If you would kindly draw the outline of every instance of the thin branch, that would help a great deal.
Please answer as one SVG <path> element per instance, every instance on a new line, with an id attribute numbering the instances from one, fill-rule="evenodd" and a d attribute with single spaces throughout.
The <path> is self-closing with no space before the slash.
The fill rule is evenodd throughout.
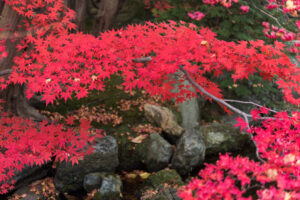
<path id="1" fill-rule="evenodd" d="M 229 109 L 242 116 L 247 124 L 248 128 L 250 128 L 249 126 L 249 122 L 248 118 L 251 118 L 252 116 L 233 106 L 224 101 L 224 100 L 217 97 L 213 95 L 208 92 L 202 87 L 194 80 L 192 78 L 188 72 L 186 71 L 182 65 L 179 66 L 180 69 L 185 75 L 187 79 L 191 84 L 205 95 L 209 97 L 215 101 L 225 106 Z M 252 141 L 255 146 L 256 150 L 256 155 L 258 159 L 262 162 L 266 162 L 260 157 L 257 144 L 253 139 L 253 135 L 251 134 L 249 134 Z"/>
<path id="2" fill-rule="evenodd" d="M 146 57 L 144 57 L 133 59 L 132 61 L 137 63 L 141 63 L 148 62 L 152 60 L 152 57 L 150 56 Z"/>
<path id="3" fill-rule="evenodd" d="M 193 80 L 190 75 L 183 67 L 184 66 L 180 66 L 180 70 L 184 73 L 188 81 L 195 87 L 205 95 L 209 97 L 215 101 L 219 103 L 220 103 L 236 113 L 244 117 L 245 120 L 248 124 L 248 118 L 251 118 L 251 115 L 246 113 L 239 109 L 229 104 L 222 99 L 219 98 L 213 95 L 208 92 Z"/>
<path id="4" fill-rule="evenodd" d="M 269 13 L 257 7 L 253 1 L 251 1 L 251 2 L 255 8 L 261 12 L 262 13 L 273 19 L 281 28 L 284 28 L 284 26 L 279 22 L 277 18 L 273 16 Z"/>
<path id="5" fill-rule="evenodd" d="M 236 100 L 228 99 L 224 99 L 225 102 L 230 102 L 244 104 L 250 104 L 255 106 L 260 107 L 262 108 L 263 106 L 253 102 L 249 102 Z M 277 111 L 270 109 L 268 110 L 275 113 L 277 113 Z"/>
<path id="6" fill-rule="evenodd" d="M 8 74 L 12 73 L 13 70 L 11 69 L 7 69 L 0 71 L 0 76 L 8 75 Z"/>

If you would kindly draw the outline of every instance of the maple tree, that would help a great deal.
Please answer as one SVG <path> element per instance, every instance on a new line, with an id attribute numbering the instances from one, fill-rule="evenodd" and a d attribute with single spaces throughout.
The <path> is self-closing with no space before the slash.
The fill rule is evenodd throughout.
<path id="1" fill-rule="evenodd" d="M 8 77 L 0 77 L 1 88 L 5 89 L 11 84 L 27 84 L 26 95 L 30 99 L 35 93 L 40 93 L 47 105 L 61 98 L 65 100 L 86 97 L 91 90 L 103 90 L 107 79 L 114 75 L 122 76 L 125 90 L 143 89 L 152 95 L 160 95 L 165 99 L 175 98 L 179 103 L 200 93 L 210 100 L 216 101 L 226 109 L 239 113 L 244 117 L 238 120 L 242 128 L 249 128 L 258 149 L 258 156 L 264 160 L 262 165 L 246 158 L 223 156 L 216 165 L 209 165 L 205 170 L 200 172 L 201 180 L 196 179 L 187 186 L 181 195 L 184 199 L 196 199 L 194 190 L 198 196 L 231 199 L 235 197 L 242 199 L 245 192 L 252 187 L 251 182 L 260 182 L 258 194 L 262 199 L 272 199 L 272 195 L 298 197 L 297 190 L 288 184 L 269 184 L 276 180 L 297 183 L 297 175 L 299 151 L 297 138 L 299 114 L 295 112 L 292 118 L 283 113 L 278 113 L 274 119 L 266 119 L 261 128 L 249 127 L 248 118 L 256 119 L 267 112 L 264 108 L 252 111 L 252 115 L 241 112 L 225 101 L 217 84 L 208 78 L 207 73 L 219 78 L 224 72 L 230 72 L 232 78 L 235 82 L 256 74 L 266 79 L 276 78 L 276 82 L 282 90 L 287 102 L 298 105 L 300 100 L 292 94 L 300 91 L 299 84 L 300 79 L 299 71 L 284 52 L 285 45 L 277 41 L 272 45 L 265 44 L 263 40 L 253 41 L 228 42 L 219 40 L 209 28 L 200 28 L 190 23 L 169 21 L 161 23 L 147 22 L 143 25 L 130 25 L 125 28 L 103 32 L 99 37 L 74 31 L 76 27 L 72 21 L 76 14 L 64 5 L 63 0 L 27 0 L 5 0 L 5 4 L 22 16 L 22 33 L 14 32 L 14 37 L 23 37 L 16 46 L 20 54 L 13 57 L 14 64 Z M 79 134 L 62 125 L 52 125 L 42 121 L 38 131 L 36 122 L 9 116 L 1 116 L 2 128 L 0 143 L 4 151 L 1 155 L 0 180 L 6 181 L 13 175 L 14 169 L 22 169 L 26 165 L 41 164 L 49 160 L 54 156 L 59 160 L 70 160 L 75 164 L 83 153 L 79 151 L 95 138 L 88 133 L 89 123 L 83 120 Z M 186 78 L 190 81 L 195 90 L 186 85 L 179 85 L 180 93 L 173 93 L 174 83 L 183 82 Z M 6 38 L 1 38 L 0 46 L 2 59 L 9 55 L 5 50 Z M 0 193 L 6 193 L 11 185 L 3 184 Z M 201 18 L 204 16 L 194 12 L 191 17 Z M 11 32 L 10 27 L 3 27 L 2 32 Z M 233 188 L 231 193 L 226 193 L 229 184 Z M 246 12 L 249 8 L 242 7 L 241 11 Z M 72 119 L 68 118 L 68 123 L 72 126 Z"/>

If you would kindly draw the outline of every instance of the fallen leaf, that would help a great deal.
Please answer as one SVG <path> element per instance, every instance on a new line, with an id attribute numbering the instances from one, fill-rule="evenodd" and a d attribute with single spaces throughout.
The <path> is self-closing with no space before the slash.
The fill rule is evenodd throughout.
<path id="1" fill-rule="evenodd" d="M 131 142 L 136 143 L 140 143 L 146 138 L 147 138 L 148 135 L 144 134 L 145 135 L 140 135 L 132 139 Z"/>

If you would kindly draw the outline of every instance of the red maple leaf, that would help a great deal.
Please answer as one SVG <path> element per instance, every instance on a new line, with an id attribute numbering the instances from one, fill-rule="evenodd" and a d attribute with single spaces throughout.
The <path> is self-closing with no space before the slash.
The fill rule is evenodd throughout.
<path id="1" fill-rule="evenodd" d="M 234 127 L 240 127 L 240 130 L 242 133 L 243 129 L 246 129 L 247 131 L 248 127 L 248 123 L 246 123 L 244 119 L 240 117 L 238 117 L 237 119 L 236 117 L 237 124 L 234 125 Z"/>

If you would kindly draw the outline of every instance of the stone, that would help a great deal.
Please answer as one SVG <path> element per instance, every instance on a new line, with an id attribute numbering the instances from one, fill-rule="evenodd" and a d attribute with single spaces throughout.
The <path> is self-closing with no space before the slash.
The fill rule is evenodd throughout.
<path id="1" fill-rule="evenodd" d="M 102 181 L 102 174 L 99 172 L 93 172 L 95 173 L 90 173 L 86 175 L 85 176 L 83 182 L 83 186 L 84 188 L 88 193 L 93 191 L 95 189 L 100 188 Z"/>
<path id="2" fill-rule="evenodd" d="M 213 123 L 209 125 L 202 126 L 201 129 L 201 133 L 204 139 L 206 146 L 206 155 L 214 154 L 218 154 L 220 152 L 226 152 L 231 151 L 242 150 L 244 146 L 247 142 L 250 142 L 250 138 L 248 134 L 241 132 L 240 132 L 239 128 L 235 128 L 232 123 L 228 122 L 226 123 Z"/>
<path id="3" fill-rule="evenodd" d="M 88 155 L 82 160 L 79 161 L 79 164 L 73 165 L 70 163 L 63 162 L 58 164 L 57 169 L 54 180 L 55 185 L 58 190 L 63 193 L 66 192 L 72 192 L 83 188 L 83 180 L 86 175 L 92 172 L 114 172 L 119 163 L 118 156 L 118 146 L 116 140 L 111 136 L 105 136 L 100 139 L 97 139 L 97 143 L 94 146 L 94 152 Z"/>
<path id="4" fill-rule="evenodd" d="M 168 166 L 169 163 L 173 153 L 173 149 L 171 145 L 161 136 L 157 133 L 152 133 L 146 140 L 143 145 L 138 145 L 137 150 L 139 157 L 140 155 L 140 159 L 146 166 L 147 170 L 151 172 L 158 171 Z"/>
<path id="5" fill-rule="evenodd" d="M 205 143 L 203 138 L 201 135 L 199 130 L 195 129 L 189 129 L 185 131 L 185 132 L 181 137 L 178 142 L 176 146 L 176 150 L 172 159 L 171 167 L 176 170 L 179 174 L 184 175 L 188 174 L 190 172 L 195 168 L 204 162 L 206 148 Z"/>
<path id="6" fill-rule="evenodd" d="M 10 196 L 7 199 L 30 200 L 41 200 L 58 199 L 58 194 L 60 194 L 56 190 L 53 184 L 53 179 L 49 177 L 42 180 L 38 180 L 30 184 L 31 185 L 27 184 L 23 186 L 18 189 Z M 6 199 L 6 198 L 3 197 L 3 199 Z"/>
<path id="7" fill-rule="evenodd" d="M 173 169 L 165 169 L 150 175 L 146 180 L 143 186 L 140 190 L 137 196 L 141 197 L 138 199 L 149 200 L 178 200 L 182 199 L 177 196 L 177 189 L 184 184 L 179 174 Z"/>
<path id="8" fill-rule="evenodd" d="M 175 116 L 168 108 L 160 106 L 148 104 L 144 105 L 145 116 L 150 122 L 154 123 L 158 126 L 162 128 L 162 130 L 166 133 L 167 137 L 174 141 L 175 141 L 183 134 L 184 130 L 177 122 Z"/>
<path id="9" fill-rule="evenodd" d="M 164 188 L 158 191 L 158 193 L 151 197 L 151 200 L 182 200 L 181 198 L 177 196 L 177 190 L 179 189 L 175 188 L 167 187 L 168 188 Z"/>
<path id="10" fill-rule="evenodd" d="M 122 198 L 122 182 L 120 176 L 113 174 L 103 173 L 101 174 L 102 182 L 100 187 L 94 195 L 93 200 L 118 200 Z"/>
<path id="11" fill-rule="evenodd" d="M 146 180 L 145 184 L 151 186 L 155 188 L 162 184 L 166 183 L 171 184 L 179 185 L 183 184 L 181 177 L 174 169 L 164 169 L 150 175 Z"/>
<path id="12" fill-rule="evenodd" d="M 178 103 L 178 107 L 180 110 L 181 115 L 182 119 L 182 127 L 185 129 L 195 128 L 199 127 L 200 123 L 200 111 L 197 98 L 195 97 L 189 100 L 189 99 L 181 103 Z"/>
<path id="13" fill-rule="evenodd" d="M 51 168 L 51 162 L 49 162 L 41 166 L 37 166 L 35 165 L 31 167 L 32 166 L 26 166 L 20 171 L 16 171 L 14 175 L 11 179 L 11 180 L 7 181 L 7 183 L 10 183 L 10 181 L 13 180 L 15 181 L 14 187 L 14 191 L 15 190 L 24 186 L 25 185 L 29 184 L 34 181 L 46 177 L 49 172 Z"/>
<path id="14" fill-rule="evenodd" d="M 198 97 L 194 97 L 190 99 L 187 99 L 181 103 L 178 103 L 177 106 L 179 108 L 181 116 L 182 122 L 181 126 L 185 129 L 198 128 L 200 124 L 200 112 L 199 99 Z M 193 87 L 189 82 L 188 80 L 184 80 L 183 82 L 180 82 L 180 85 L 184 85 L 185 87 L 189 86 L 190 89 L 194 91 L 195 91 Z M 177 84 L 174 84 L 175 89 L 173 89 L 174 94 L 175 93 L 179 93 L 180 91 L 179 87 L 179 83 L 175 83 Z M 182 76 L 182 72 L 179 71 L 174 74 L 181 74 Z"/>
<path id="15" fill-rule="evenodd" d="M 20 188 L 13 194 L 12 198 L 13 197 L 17 196 L 22 197 L 17 199 L 24 200 L 30 200 L 45 199 L 42 194 L 43 193 L 38 193 L 38 194 L 35 192 L 29 191 L 32 189 L 28 186 L 24 186 Z"/>

